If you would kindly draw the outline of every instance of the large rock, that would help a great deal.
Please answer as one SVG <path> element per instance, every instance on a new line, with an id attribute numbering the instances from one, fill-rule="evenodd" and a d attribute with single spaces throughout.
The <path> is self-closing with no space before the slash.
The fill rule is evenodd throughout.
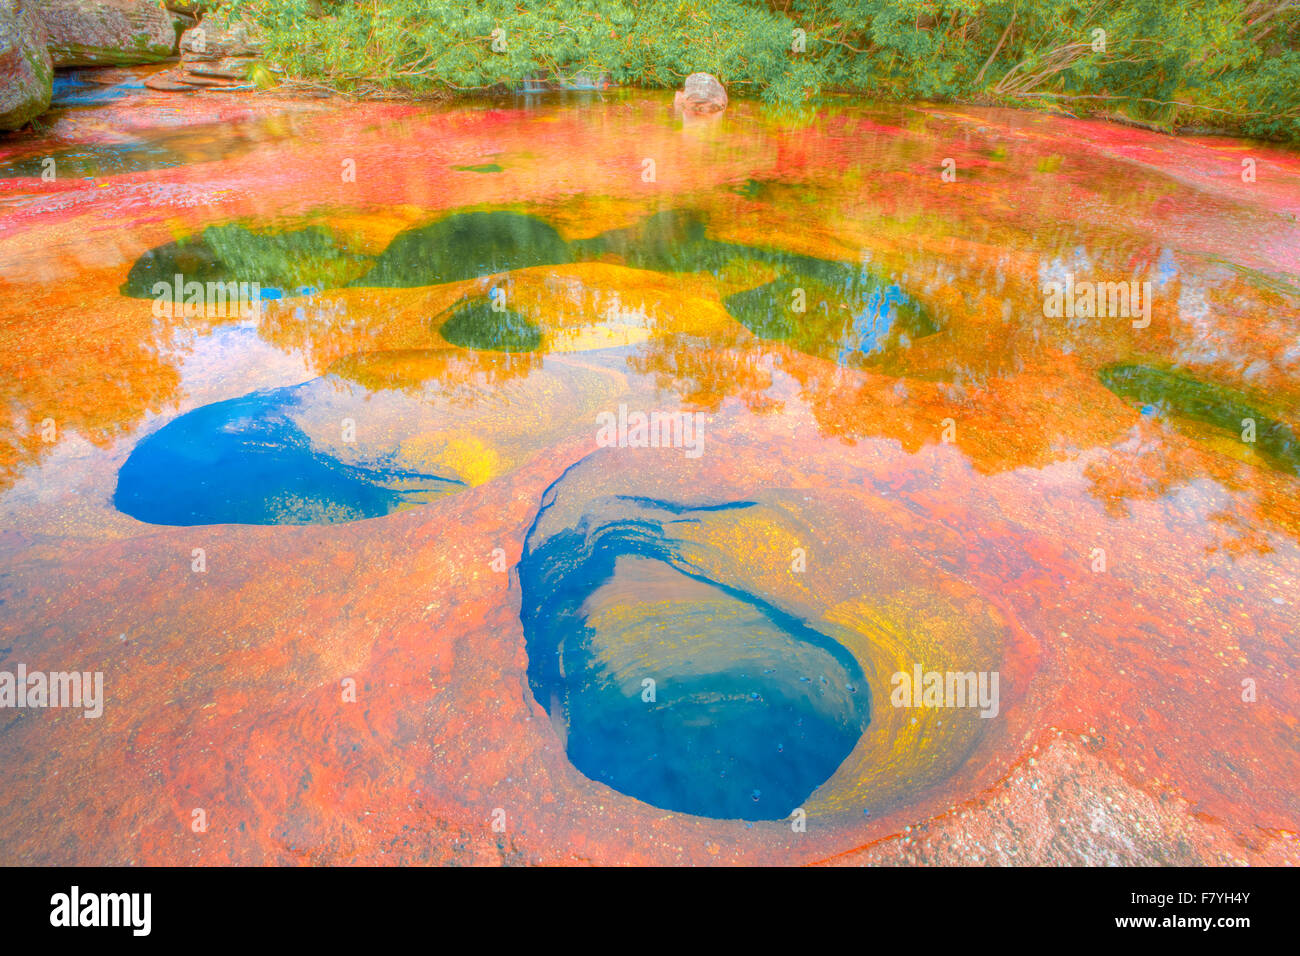
<path id="1" fill-rule="evenodd" d="M 685 81 L 683 90 L 676 92 L 673 107 L 691 113 L 715 113 L 726 109 L 728 102 L 726 90 L 717 78 L 707 73 L 698 72 L 689 75 Z"/>
<path id="2" fill-rule="evenodd" d="M 252 26 L 242 21 L 231 22 L 221 16 L 208 15 L 195 28 L 186 31 L 181 37 L 180 48 L 182 59 L 186 62 L 213 60 L 235 57 L 257 57 L 262 51 L 262 38 Z"/>
<path id="3" fill-rule="evenodd" d="M 45 30 L 49 51 L 55 67 L 99 65 L 128 65 L 162 61 L 173 55 L 176 45 L 176 36 L 173 18 L 168 11 L 153 0 L 29 0 L 32 11 Z"/>
<path id="4" fill-rule="evenodd" d="M 47 109 L 52 96 L 52 63 L 37 22 L 22 0 L 0 0 L 0 130 L 17 129 Z"/>
<path id="5" fill-rule="evenodd" d="M 263 40 L 254 28 L 242 21 L 231 22 L 216 15 L 208 15 L 196 26 L 183 32 L 180 41 L 181 65 L 177 68 L 144 80 L 146 86 L 161 91 L 230 90 L 249 88 L 251 70 L 259 61 Z"/>

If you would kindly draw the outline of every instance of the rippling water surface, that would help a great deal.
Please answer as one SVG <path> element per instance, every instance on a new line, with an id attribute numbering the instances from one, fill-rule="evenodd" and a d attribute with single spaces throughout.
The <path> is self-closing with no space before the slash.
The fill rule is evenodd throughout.
<path id="1" fill-rule="evenodd" d="M 0 667 L 105 673 L 104 717 L 54 709 L 0 710 L 0 757 L 16 771 L 0 796 L 0 860 L 11 862 L 815 862 L 1296 862 L 1296 670 L 1300 609 L 1300 155 L 1260 143 L 1186 139 L 1045 115 L 832 101 L 814 115 L 777 116 L 740 101 L 721 117 L 682 123 L 664 95 L 580 95 L 453 108 L 151 93 L 125 70 L 115 88 L 71 83 L 49 129 L 0 146 Z M 997 706 L 934 707 L 897 695 L 897 674 L 996 674 Z M 1049 283 L 1134 283 L 1146 311 L 1100 316 L 1045 306 Z M 1242 157 L 1257 160 L 1257 182 L 1241 181 Z"/>

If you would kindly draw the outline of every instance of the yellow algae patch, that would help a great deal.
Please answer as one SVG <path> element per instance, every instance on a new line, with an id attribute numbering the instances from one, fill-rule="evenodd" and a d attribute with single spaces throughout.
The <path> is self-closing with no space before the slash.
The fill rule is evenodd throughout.
<path id="1" fill-rule="evenodd" d="M 414 470 L 439 474 L 452 474 L 471 487 L 481 485 L 507 469 L 501 453 L 476 436 L 466 432 L 454 432 L 445 434 L 420 435 L 402 442 L 397 449 L 397 458 Z"/>
<path id="2" fill-rule="evenodd" d="M 601 324 L 589 328 L 560 330 L 548 338 L 547 343 L 547 351 L 565 352 L 587 351 L 629 345 L 644 341 L 649 335 L 649 330 L 628 326 L 617 326 Z"/>
<path id="3" fill-rule="evenodd" d="M 469 485 L 475 486 L 485 483 L 501 471 L 500 457 L 495 450 L 474 436 L 462 436 L 449 439 L 444 450 L 444 456 L 456 474 Z"/>
<path id="4" fill-rule="evenodd" d="M 359 210 L 347 211 L 331 210 L 326 214 L 305 216 L 304 224 L 318 225 L 328 229 L 342 245 L 352 251 L 377 256 L 382 253 L 396 236 L 406 230 L 427 223 L 431 217 L 428 209 L 412 205 L 393 205 L 374 210 Z"/>
<path id="5" fill-rule="evenodd" d="M 978 601 L 954 602 L 933 589 L 914 587 L 895 591 L 886 598 L 864 595 L 827 609 L 822 620 L 861 664 L 872 694 L 870 723 L 851 756 L 808 803 L 809 813 L 828 813 L 862 807 L 884 808 L 944 779 L 962 765 L 991 724 L 976 706 L 898 706 L 918 669 L 923 673 L 991 675 L 999 670 L 1005 626 L 994 610 Z M 895 682 L 895 674 L 908 674 L 909 683 Z M 999 685 L 999 696 L 1008 689 Z"/>
<path id="6" fill-rule="evenodd" d="M 580 194 L 567 198 L 564 203 L 537 207 L 526 211 L 545 219 L 567 240 L 584 239 L 609 230 L 634 227 L 646 217 L 646 205 L 643 198 Z"/>
<path id="7" fill-rule="evenodd" d="M 816 562 L 819 557 L 825 562 L 824 540 L 791 514 L 771 507 L 745 509 L 714 515 L 707 527 L 684 525 L 675 531 L 694 545 L 689 555 L 692 563 L 715 575 L 727 574 L 731 583 L 747 591 L 764 593 L 772 602 L 787 606 L 813 607 L 818 600 L 810 586 L 824 578 Z M 745 555 L 744 563 L 734 564 L 734 555 Z"/>

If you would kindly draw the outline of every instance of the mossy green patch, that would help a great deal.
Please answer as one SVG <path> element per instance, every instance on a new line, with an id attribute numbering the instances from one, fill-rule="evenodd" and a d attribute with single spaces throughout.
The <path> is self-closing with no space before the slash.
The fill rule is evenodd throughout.
<path id="1" fill-rule="evenodd" d="M 723 302 L 729 313 L 758 337 L 785 342 L 798 350 L 854 366 L 875 364 L 917 339 L 940 330 L 928 312 L 897 285 L 865 271 L 854 270 L 843 264 L 792 256 L 784 273 L 769 283 L 728 296 Z"/>

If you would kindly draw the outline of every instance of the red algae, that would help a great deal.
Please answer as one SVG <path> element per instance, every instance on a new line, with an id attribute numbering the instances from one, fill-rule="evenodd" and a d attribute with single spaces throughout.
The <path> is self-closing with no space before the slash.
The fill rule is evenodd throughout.
<path id="1" fill-rule="evenodd" d="M 987 110 L 832 105 L 807 126 L 784 129 L 744 102 L 706 126 L 672 120 L 665 96 L 612 94 L 567 105 L 431 107 L 214 94 L 183 101 L 143 90 L 102 106 L 64 110 L 48 132 L 7 145 L 0 166 L 90 145 L 166 142 L 165 165 L 50 181 L 0 172 L 0 667 L 104 672 L 103 717 L 65 709 L 0 709 L 0 752 L 12 773 L 0 797 L 0 862 L 31 864 L 529 863 L 1132 864 L 1298 863 L 1296 634 L 1300 632 L 1300 478 L 1170 393 L 1134 401 L 1106 387 L 1101 373 L 1116 363 L 1175 370 L 1282 428 L 1300 428 L 1300 157 L 1276 146 L 1222 139 L 1182 139 L 1101 123 Z M 518 567 L 545 501 L 574 509 L 618 495 L 701 507 L 745 500 L 755 508 L 676 531 L 696 570 L 834 634 L 871 685 L 871 719 L 852 755 L 805 801 L 807 828 L 667 812 L 582 775 L 567 758 L 563 723 L 531 692 Z M 548 223 L 571 246 L 683 209 L 728 258 L 657 268 L 612 244 L 596 255 L 423 286 L 284 289 L 251 320 L 223 314 L 167 315 L 121 289 L 142 255 L 231 222 L 258 236 L 318 227 L 351 256 L 379 259 L 401 234 L 463 210 L 505 210 Z M 315 446 L 351 463 L 366 457 L 455 470 L 465 490 L 365 521 L 297 525 L 143 525 L 112 508 L 115 475 L 145 436 L 207 404 L 310 381 L 297 418 Z M 934 328 L 872 354 L 755 331 L 728 309 L 728 297 L 770 281 L 794 262 L 865 268 L 913 297 Z M 911 711 L 890 703 L 889 675 L 913 665 L 1001 674 L 999 715 Z M 1050 318 L 1042 284 L 1067 271 L 1105 282 L 1150 282 L 1151 325 L 1119 317 Z M 601 447 L 595 413 L 620 407 L 700 412 L 704 450 Z M 500 290 L 541 336 L 537 350 L 460 349 L 439 332 L 449 313 Z M 1241 157 L 1257 159 L 1258 182 L 1241 181 Z"/>

